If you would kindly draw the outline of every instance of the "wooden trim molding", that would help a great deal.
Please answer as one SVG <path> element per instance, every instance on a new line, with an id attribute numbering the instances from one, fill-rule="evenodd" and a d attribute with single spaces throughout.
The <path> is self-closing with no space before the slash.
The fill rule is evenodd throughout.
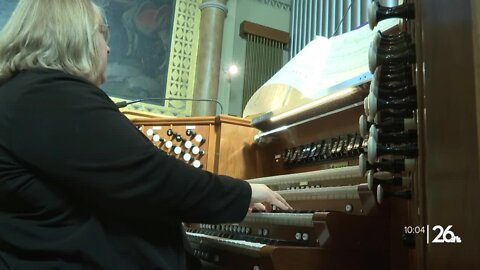
<path id="1" fill-rule="evenodd" d="M 290 36 L 288 32 L 283 31 L 262 25 L 247 21 L 243 21 L 240 25 L 240 36 L 244 38 L 249 34 L 261 37 L 280 42 L 284 44 L 288 47 Z"/>

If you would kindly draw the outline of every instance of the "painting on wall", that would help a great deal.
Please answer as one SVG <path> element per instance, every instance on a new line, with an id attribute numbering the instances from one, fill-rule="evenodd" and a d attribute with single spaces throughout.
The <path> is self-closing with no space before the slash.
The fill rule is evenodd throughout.
<path id="1" fill-rule="evenodd" d="M 0 28 L 1 30 L 6 23 L 10 16 L 12 12 L 16 6 L 18 2 L 18 0 L 2 0 L 0 6 Z"/>
<path id="2" fill-rule="evenodd" d="M 93 0 L 100 6 L 104 8 L 111 32 L 111 36 L 109 45 L 111 49 L 107 71 L 109 80 L 102 87 L 110 96 L 128 99 L 134 99 L 156 97 L 165 97 L 169 57 L 175 7 L 175 0 Z M 154 102 L 158 104 L 163 104 L 163 102 Z"/>
<path id="3" fill-rule="evenodd" d="M 165 96 L 169 57 L 175 7 L 175 0 L 92 0 L 104 9 L 111 34 L 109 45 L 111 49 L 107 71 L 109 80 L 101 87 L 109 96 L 127 99 L 134 99 Z M 11 13 L 17 4 L 19 0 L 2 0 L 2 7 L 0 11 L 0 27 L 4 26 Z M 155 102 L 160 105 L 164 102 Z"/>

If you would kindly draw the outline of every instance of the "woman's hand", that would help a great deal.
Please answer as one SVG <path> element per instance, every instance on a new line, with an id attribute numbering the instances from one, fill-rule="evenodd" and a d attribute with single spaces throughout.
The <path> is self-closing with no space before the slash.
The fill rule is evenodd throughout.
<path id="1" fill-rule="evenodd" d="M 251 203 L 250 207 L 259 210 L 265 210 L 265 206 L 260 203 L 265 203 L 274 205 L 279 208 L 283 210 L 289 210 L 293 209 L 286 201 L 286 200 L 277 193 L 269 188 L 263 184 L 250 184 L 252 192 Z"/>

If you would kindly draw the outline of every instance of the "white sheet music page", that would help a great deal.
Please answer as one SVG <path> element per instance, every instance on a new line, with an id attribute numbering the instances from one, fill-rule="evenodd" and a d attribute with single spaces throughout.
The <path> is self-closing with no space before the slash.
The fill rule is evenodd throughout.
<path id="1" fill-rule="evenodd" d="M 337 86 L 348 81 L 353 86 L 368 81 L 371 77 L 368 64 L 368 51 L 371 43 L 378 30 L 383 31 L 398 25 L 400 19 L 388 19 L 380 22 L 373 31 L 366 25 L 358 29 L 329 39 L 319 36 L 309 43 L 257 91 L 248 102 L 244 112 L 244 116 L 252 115 L 292 106 L 298 105 L 294 98 L 302 99 L 302 103 L 309 100 L 314 100 L 330 94 L 338 90 Z"/>

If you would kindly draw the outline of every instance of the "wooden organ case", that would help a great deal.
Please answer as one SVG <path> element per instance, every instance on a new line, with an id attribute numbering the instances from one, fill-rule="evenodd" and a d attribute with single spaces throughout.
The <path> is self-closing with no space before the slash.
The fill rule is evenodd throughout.
<path id="1" fill-rule="evenodd" d="M 190 117 L 162 118 L 148 117 L 138 117 L 131 119 L 132 121 L 139 129 L 148 138 L 160 149 L 192 166 L 218 174 L 223 174 L 242 179 L 248 179 L 256 176 L 257 167 L 255 154 L 251 149 L 254 136 L 258 131 L 250 125 L 250 121 L 232 116 L 222 115 L 220 116 Z"/>
<path id="2" fill-rule="evenodd" d="M 184 133 L 191 124 L 210 136 L 204 168 L 217 173 L 227 174 L 257 183 L 263 183 L 282 194 L 296 210 L 288 212 L 276 209 L 266 212 L 251 212 L 240 224 L 198 224 L 187 227 L 187 234 L 196 255 L 206 263 L 207 268 L 268 270 L 273 269 L 456 269 L 480 269 L 480 238 L 477 231 L 480 226 L 480 213 L 476 208 L 480 203 L 480 127 L 480 90 L 479 23 L 480 5 L 475 1 L 412 0 L 387 8 L 372 0 L 369 22 L 372 27 L 381 20 L 393 17 L 402 19 L 400 31 L 392 33 L 379 33 L 372 43 L 369 59 L 373 78 L 370 84 L 353 87 L 349 95 L 282 118 L 283 112 L 260 116 L 252 121 L 256 129 L 240 120 L 222 116 L 205 121 L 198 118 L 181 119 L 182 123 L 171 120 L 151 120 L 135 123 L 145 127 L 162 125 L 166 127 L 181 126 L 177 129 Z M 219 135 L 222 118 L 228 123 L 240 124 L 242 128 Z M 228 151 L 222 151 L 222 140 L 227 143 Z"/>

